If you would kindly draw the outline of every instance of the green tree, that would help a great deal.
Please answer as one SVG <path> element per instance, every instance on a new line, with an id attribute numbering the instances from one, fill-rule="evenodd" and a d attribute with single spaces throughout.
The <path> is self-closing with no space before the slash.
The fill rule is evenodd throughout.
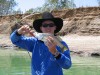
<path id="1" fill-rule="evenodd" d="M 23 12 L 19 9 L 15 10 L 17 11 L 13 10 L 12 13 L 13 14 L 23 14 Z"/>
<path id="2" fill-rule="evenodd" d="M 14 5 L 15 6 L 18 4 L 14 1 L 16 0 L 0 0 L 0 15 L 6 15 L 12 13 L 13 9 L 14 9 Z"/>
<path id="3" fill-rule="evenodd" d="M 69 0 L 71 1 L 67 0 L 45 0 L 45 2 L 43 6 L 42 7 L 38 7 L 34 9 L 30 9 L 24 13 L 35 13 L 40 12 L 38 13 L 45 11 L 49 11 L 62 9 L 67 8 L 73 8 L 77 6 L 74 4 L 74 0 Z"/>
<path id="4" fill-rule="evenodd" d="M 33 13 L 34 9 L 32 8 L 28 10 L 24 13 Z"/>
<path id="5" fill-rule="evenodd" d="M 99 6 L 100 8 L 100 0 L 97 0 Z"/>
<path id="6" fill-rule="evenodd" d="M 45 0 L 44 8 L 45 6 L 45 8 L 50 10 L 57 9 L 69 8 L 73 8 L 77 6 L 74 4 L 74 0 Z"/>

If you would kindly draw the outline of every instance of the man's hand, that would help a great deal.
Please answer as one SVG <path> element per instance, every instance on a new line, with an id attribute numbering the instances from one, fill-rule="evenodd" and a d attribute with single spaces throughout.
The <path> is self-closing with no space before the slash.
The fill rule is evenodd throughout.
<path id="1" fill-rule="evenodd" d="M 23 35 L 31 32 L 31 28 L 27 25 L 23 25 L 25 26 L 20 27 L 17 32 L 19 32 L 17 33 Z"/>
<path id="2" fill-rule="evenodd" d="M 54 40 L 53 37 L 49 36 L 50 37 L 47 37 L 46 41 L 47 39 L 46 44 L 46 45 L 49 49 L 50 52 L 54 55 L 55 54 L 57 50 L 56 49 L 57 44 Z"/>

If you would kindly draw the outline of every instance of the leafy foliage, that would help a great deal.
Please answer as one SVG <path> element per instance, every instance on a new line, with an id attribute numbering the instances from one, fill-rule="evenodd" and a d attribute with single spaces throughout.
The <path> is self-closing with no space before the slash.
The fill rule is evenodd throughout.
<path id="1" fill-rule="evenodd" d="M 14 6 L 18 5 L 17 4 L 14 0 L 0 0 L 0 15 L 6 15 L 12 13 L 13 11 Z"/>
<path id="2" fill-rule="evenodd" d="M 97 0 L 99 6 L 100 8 L 100 0 Z"/>
<path id="3" fill-rule="evenodd" d="M 70 0 L 45 0 L 45 2 L 43 6 L 42 7 L 38 7 L 34 9 L 33 10 L 32 12 L 32 9 L 30 9 L 27 11 L 26 10 L 26 14 L 28 11 L 30 14 L 30 10 L 31 10 L 31 14 L 33 12 L 42 12 L 47 11 L 58 10 L 66 8 L 73 8 L 77 6 L 75 5 L 73 0 L 68 1 Z"/>
<path id="4" fill-rule="evenodd" d="M 50 10 L 52 10 L 56 9 L 57 10 L 67 8 L 73 8 L 77 6 L 75 5 L 73 0 L 45 0 L 45 5 L 44 6 Z"/>

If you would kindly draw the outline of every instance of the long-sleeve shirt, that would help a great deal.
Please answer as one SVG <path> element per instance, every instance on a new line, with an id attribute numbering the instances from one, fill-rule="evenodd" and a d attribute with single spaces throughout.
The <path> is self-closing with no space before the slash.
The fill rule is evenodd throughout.
<path id="1" fill-rule="evenodd" d="M 60 52 L 61 56 L 59 59 L 57 59 L 53 56 L 55 55 L 52 55 L 48 49 L 48 47 L 44 44 L 45 43 L 41 41 L 34 37 L 27 37 L 22 35 L 18 36 L 20 35 L 16 34 L 18 32 L 15 30 L 11 35 L 10 37 L 13 44 L 17 45 L 18 46 L 31 52 L 32 52 L 32 55 L 31 68 L 32 75 L 63 75 L 63 70 L 61 69 L 68 69 L 70 68 L 72 64 L 70 55 L 70 51 L 67 45 L 64 41 L 61 41 L 61 43 L 67 47 L 67 51 L 66 49 L 63 53 L 60 47 L 58 46 L 55 48 Z"/>

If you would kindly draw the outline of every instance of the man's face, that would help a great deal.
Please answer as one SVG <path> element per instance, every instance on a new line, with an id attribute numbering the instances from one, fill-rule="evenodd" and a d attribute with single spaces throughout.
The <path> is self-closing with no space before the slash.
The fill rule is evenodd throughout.
<path id="1" fill-rule="evenodd" d="M 41 26 L 40 28 L 43 33 L 49 33 L 54 34 L 55 29 L 56 31 L 56 26 L 53 21 L 49 20 L 45 21 L 44 21 Z"/>

